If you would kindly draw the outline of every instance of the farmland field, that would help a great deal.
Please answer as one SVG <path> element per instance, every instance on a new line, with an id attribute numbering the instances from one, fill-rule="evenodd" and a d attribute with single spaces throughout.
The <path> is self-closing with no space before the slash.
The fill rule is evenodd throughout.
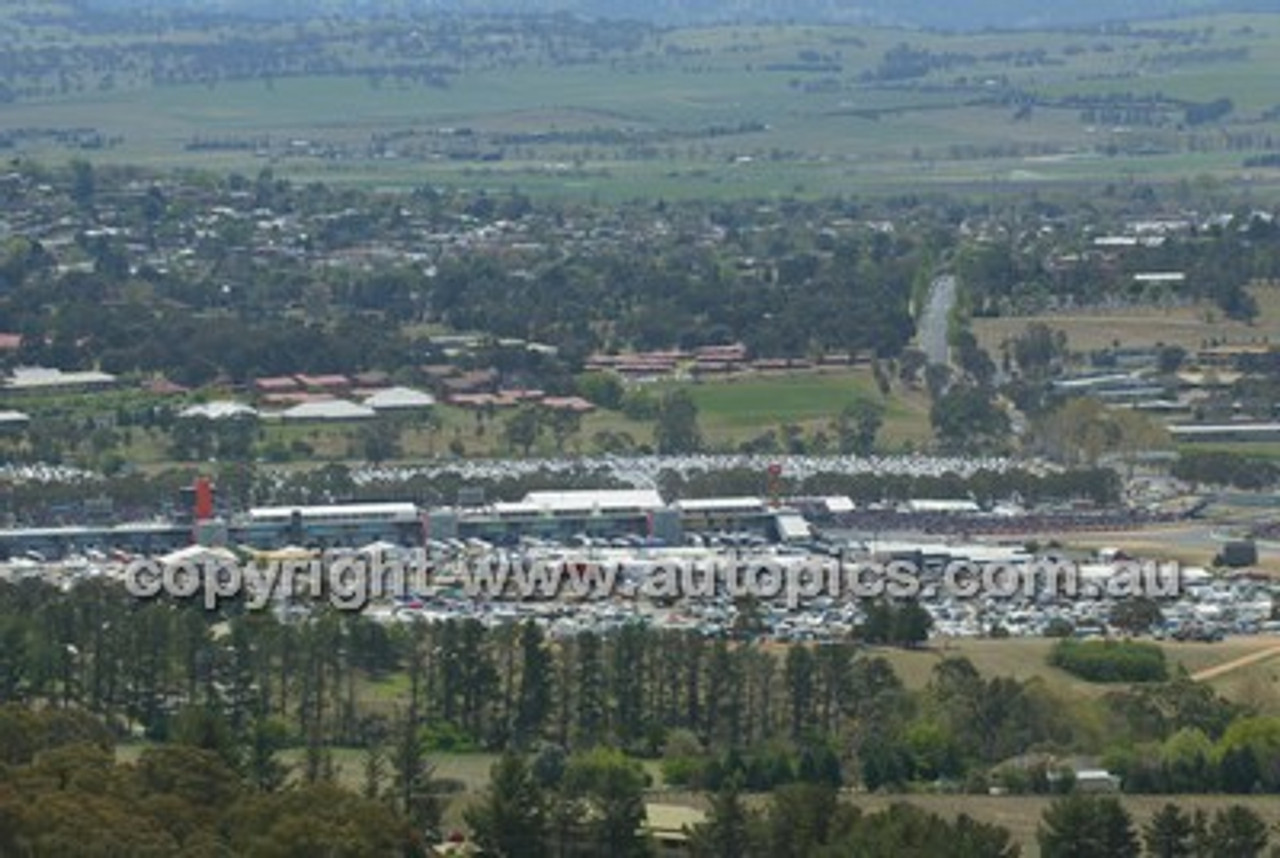
<path id="1" fill-rule="evenodd" d="M 107 144 L 94 146 L 94 161 L 255 172 L 266 165 L 288 178 L 387 187 L 464 185 L 606 199 L 891 193 L 906 186 L 990 194 L 1091 183 L 1176 182 L 1200 176 L 1262 196 L 1280 190 L 1280 170 L 1243 166 L 1248 153 L 1269 151 L 1280 128 L 1270 81 L 1280 72 L 1280 19 L 1273 15 L 1192 17 L 1132 31 L 949 34 L 866 27 L 771 24 L 621 30 L 602 44 L 514 37 L 500 24 L 479 22 L 433 42 L 432 22 L 424 21 L 417 36 L 440 49 L 432 54 L 396 41 L 392 55 L 381 55 L 401 33 L 384 21 L 346 39 L 329 21 L 255 28 L 252 38 L 264 47 L 305 45 L 317 55 L 303 67 L 256 75 L 240 66 L 165 76 L 129 59 L 128 51 L 196 49 L 240 36 L 235 24 L 145 33 L 141 40 L 126 32 L 86 35 L 58 15 L 70 13 L 55 3 L 32 24 L 19 3 L 0 15 L 0 27 L 35 40 L 76 47 L 123 52 L 117 68 L 76 67 L 11 74 L 5 85 L 17 96 L 0 106 L 4 128 L 24 130 L 9 140 L 15 153 L 55 160 L 82 154 L 56 131 L 93 128 Z M 1226 97 L 1232 110 L 1213 124 L 1184 123 L 1181 111 Z M 1096 110 L 1110 99 L 1117 115 Z M 1243 135 L 1226 147 L 1223 132 Z"/>

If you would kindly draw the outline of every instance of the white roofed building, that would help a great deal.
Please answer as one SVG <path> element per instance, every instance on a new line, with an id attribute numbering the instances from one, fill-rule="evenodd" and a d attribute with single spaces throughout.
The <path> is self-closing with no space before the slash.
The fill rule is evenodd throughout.
<path id="1" fill-rule="evenodd" d="M 63 390 L 101 388 L 116 384 L 117 377 L 109 373 L 94 371 L 71 371 L 65 372 L 55 367 L 14 367 L 11 376 L 4 385 L 7 389 L 17 392 L 48 390 Z"/>
<path id="2" fill-rule="evenodd" d="M 188 546 L 160 556 L 156 560 L 163 566 L 173 568 L 184 565 L 194 568 L 203 567 L 215 567 L 223 566 L 228 567 L 236 563 L 238 559 L 236 554 L 230 550 L 222 547 L 206 546 L 197 544 Z"/>
<path id="3" fill-rule="evenodd" d="M 378 391 L 365 398 L 363 402 L 364 406 L 379 411 L 411 410 L 431 408 L 437 402 L 431 394 L 406 387 L 393 387 Z"/>
<path id="4" fill-rule="evenodd" d="M 722 497 L 714 498 L 686 499 L 675 502 L 674 506 L 683 514 L 702 515 L 729 514 L 767 511 L 767 503 L 760 497 Z"/>
<path id="5" fill-rule="evenodd" d="M 417 521 L 419 512 L 414 504 L 406 502 L 366 502 L 344 504 L 252 507 L 249 511 L 249 518 L 254 521 L 287 521 L 295 514 L 305 520 L 335 521 L 384 519 L 400 521 Z"/>
<path id="6" fill-rule="evenodd" d="M 904 504 L 905 510 L 912 513 L 954 514 L 975 513 L 982 511 L 980 507 L 974 500 L 952 499 L 911 499 Z"/>
<path id="7" fill-rule="evenodd" d="M 535 508 L 546 513 L 563 515 L 567 514 L 601 512 L 617 513 L 624 512 L 647 512 L 663 508 L 665 504 L 657 491 L 648 489 L 536 491 L 527 494 L 521 503 L 528 508 Z"/>
<path id="8" fill-rule="evenodd" d="M 781 542 L 790 542 L 806 540 L 812 538 L 812 531 L 809 524 L 800 514 L 792 512 L 783 512 L 776 515 L 775 520 L 775 525 L 778 537 Z"/>
<path id="9" fill-rule="evenodd" d="M 30 416 L 24 412 L 13 410 L 0 410 L 0 429 L 21 429 L 27 427 L 30 423 Z"/>
<path id="10" fill-rule="evenodd" d="M 256 418 L 260 415 L 257 410 L 247 404 L 226 400 L 195 404 L 184 409 L 177 415 L 181 418 L 200 418 L 212 420 L 219 420 L 239 418 Z"/>
<path id="11" fill-rule="evenodd" d="M 300 422 L 305 421 L 341 421 L 370 419 L 377 416 L 377 412 L 371 407 L 340 399 L 330 399 L 305 402 L 284 411 L 280 416 L 286 421 Z"/>

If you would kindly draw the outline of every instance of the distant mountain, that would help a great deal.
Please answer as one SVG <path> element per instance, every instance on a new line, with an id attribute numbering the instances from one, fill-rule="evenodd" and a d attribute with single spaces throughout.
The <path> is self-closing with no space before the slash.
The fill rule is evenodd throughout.
<path id="1" fill-rule="evenodd" d="M 545 13 L 568 12 L 588 17 L 638 19 L 660 24 L 682 24 L 733 21 L 769 21 L 780 20 L 878 23 L 955 30 L 1037 28 L 1156 18 L 1200 12 L 1241 11 L 1280 12 L 1280 0 L 1075 0 L 1069 3 L 1055 3 L 1044 0 L 962 0 L 948 3 L 935 0 L 648 0 L 638 3 L 633 0 L 80 0 L 84 6 L 100 9 L 185 9 L 276 17 L 310 17 L 327 14 L 381 15 L 423 11 Z"/>

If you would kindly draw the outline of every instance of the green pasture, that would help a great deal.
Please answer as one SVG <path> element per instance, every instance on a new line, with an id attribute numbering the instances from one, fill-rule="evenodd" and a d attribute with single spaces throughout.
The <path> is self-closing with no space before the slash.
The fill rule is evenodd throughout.
<path id="1" fill-rule="evenodd" d="M 0 121 L 11 128 L 95 128 L 120 145 L 86 153 L 39 140 L 22 144 L 21 153 L 54 160 L 85 156 L 100 162 L 252 172 L 269 165 L 289 179 L 394 188 L 422 185 L 523 189 L 541 195 L 618 200 L 646 196 L 758 197 L 839 193 L 892 193 L 920 186 L 983 194 L 1015 193 L 1034 188 L 1128 181 L 1165 182 L 1202 174 L 1243 182 L 1245 153 L 1220 147 L 1190 153 L 1176 144 L 1189 133 L 1211 136 L 1232 128 L 1280 136 L 1280 122 L 1262 116 L 1280 101 L 1269 82 L 1280 74 L 1280 15 L 1231 15 L 1134 25 L 1130 31 L 950 34 L 846 26 L 732 25 L 653 32 L 633 51 L 603 51 L 559 66 L 525 45 L 501 68 L 483 61 L 465 62 L 445 87 L 360 76 L 314 76 L 152 87 L 136 75 L 111 89 L 0 104 Z M 1177 104 L 1231 98 L 1236 108 L 1222 126 L 1145 128 L 1086 123 L 1076 107 L 1047 105 L 1068 95 L 1157 94 Z M 57 16 L 37 28 L 21 23 L 17 5 L 0 15 L 0 34 L 35 43 L 124 43 L 125 34 L 81 36 Z M 962 59 L 907 80 L 875 80 L 886 52 L 900 45 Z M 196 139 L 271 141 L 271 158 L 248 151 L 188 151 L 187 144 Z M 393 158 L 374 157 L 367 147 L 373 137 L 388 134 L 426 148 Z M 460 128 L 483 149 L 502 148 L 501 161 L 450 158 Z M 224 27 L 174 31 L 148 37 L 183 45 L 228 37 Z M 1249 170 L 1246 178 L 1259 194 L 1280 190 L 1280 170 Z M 306 141 L 342 153 L 336 158 L 288 150 L 290 141 Z M 287 41 L 291 30 L 267 27 L 254 38 Z M 619 140 L 578 136 L 590 132 L 623 133 Z M 1035 98 L 1031 114 L 1017 117 L 1017 105 Z M 744 133 L 723 133 L 745 123 L 764 126 Z M 1010 55 L 1040 56 L 1039 62 L 1011 62 Z M 1243 62 L 1220 52 L 1247 49 Z"/>
<path id="2" fill-rule="evenodd" d="M 797 424 L 810 430 L 824 429 L 830 435 L 829 423 L 845 408 L 859 399 L 880 402 L 886 407 L 884 425 L 879 436 L 879 445 L 886 449 L 901 449 L 904 444 L 920 445 L 930 438 L 927 403 L 922 395 L 897 389 L 888 399 L 881 398 L 869 369 L 858 368 L 844 371 L 777 376 L 754 376 L 684 385 L 698 406 L 700 423 L 706 436 L 714 442 L 743 441 L 788 424 Z"/>

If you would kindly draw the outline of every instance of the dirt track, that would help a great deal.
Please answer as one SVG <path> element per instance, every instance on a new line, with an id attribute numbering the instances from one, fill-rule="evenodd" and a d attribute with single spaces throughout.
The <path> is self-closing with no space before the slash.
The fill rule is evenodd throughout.
<path id="1" fill-rule="evenodd" d="M 1191 679 L 1198 681 L 1207 681 L 1215 679 L 1239 669 L 1261 662 L 1280 655 L 1280 645 L 1265 648 L 1231 660 L 1227 662 L 1210 667 L 1191 674 Z"/>

